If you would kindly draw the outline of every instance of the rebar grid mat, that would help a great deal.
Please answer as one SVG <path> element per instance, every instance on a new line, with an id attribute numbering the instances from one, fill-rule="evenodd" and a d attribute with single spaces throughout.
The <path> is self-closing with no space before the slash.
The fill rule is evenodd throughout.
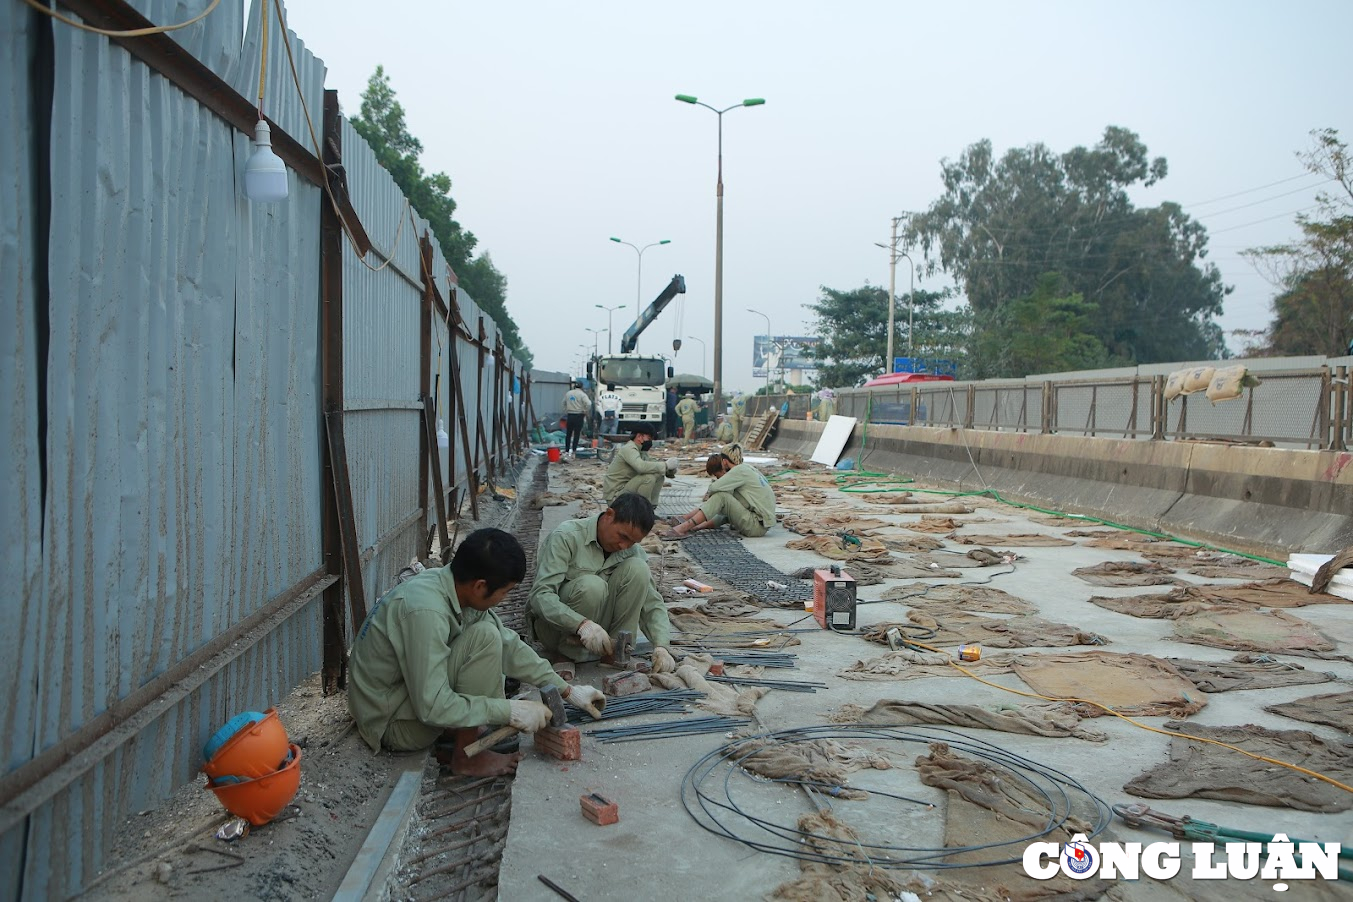
<path id="1" fill-rule="evenodd" d="M 681 549 L 708 572 L 769 606 L 791 607 L 812 598 L 812 586 L 782 573 L 746 550 L 741 541 L 725 528 L 698 531 L 680 543 Z M 770 586 L 772 582 L 786 587 L 781 589 Z"/>
<path id="2" fill-rule="evenodd" d="M 695 494 L 695 486 L 689 483 L 674 480 L 671 485 L 664 485 L 659 498 L 659 502 L 655 510 L 656 515 L 660 518 L 683 515 L 691 512 L 698 505 Z"/>
<path id="3" fill-rule="evenodd" d="M 444 770 L 435 758 L 430 758 L 424 774 L 415 827 L 401 853 L 399 866 L 389 888 L 391 899 L 421 902 L 438 898 L 475 902 L 496 898 L 499 868 L 505 846 L 511 806 L 511 776 L 480 778 L 455 776 Z"/>

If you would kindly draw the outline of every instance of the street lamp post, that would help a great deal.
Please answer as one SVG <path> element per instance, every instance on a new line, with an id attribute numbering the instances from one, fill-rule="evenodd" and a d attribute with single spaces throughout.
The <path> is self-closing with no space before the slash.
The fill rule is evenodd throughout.
<path id="1" fill-rule="evenodd" d="M 595 307 L 608 311 L 608 325 L 607 329 L 608 339 L 608 356 L 612 351 L 612 338 L 613 330 L 612 313 L 618 309 L 623 309 L 626 305 L 607 306 L 600 304 L 594 304 Z"/>
<path id="2" fill-rule="evenodd" d="M 594 358 L 598 356 L 598 335 L 604 332 L 608 334 L 608 340 L 609 338 L 609 328 L 605 329 L 594 329 L 585 327 L 585 331 L 593 334 L 594 341 L 593 354 Z"/>
<path id="3" fill-rule="evenodd" d="M 642 273 L 642 256 L 644 251 L 655 246 L 670 244 L 671 240 L 665 239 L 645 245 L 641 248 L 630 242 L 624 241 L 616 237 L 611 237 L 610 241 L 631 247 L 637 252 L 638 260 L 636 286 L 636 317 L 642 309 L 641 279 Z"/>
<path id="4" fill-rule="evenodd" d="M 750 98 L 723 109 L 719 109 L 699 101 L 695 96 L 679 94 L 674 97 L 681 102 L 705 107 L 716 114 L 718 121 L 718 160 L 716 190 L 716 254 L 715 258 L 713 384 L 714 410 L 722 410 L 722 277 L 723 219 L 722 142 L 722 114 L 738 107 L 752 107 L 766 104 L 764 98 Z"/>
<path id="5" fill-rule="evenodd" d="M 767 338 L 767 348 L 773 347 L 773 339 L 771 331 L 771 322 L 768 315 L 748 307 L 747 311 L 762 317 L 766 320 Z M 770 374 L 769 353 L 767 353 L 766 362 L 766 394 L 769 399 L 770 393 Z"/>
<path id="6" fill-rule="evenodd" d="M 692 340 L 700 343 L 702 347 L 702 363 L 700 375 L 704 376 L 706 353 L 706 345 L 703 340 L 694 336 L 688 336 L 688 340 Z"/>
<path id="7" fill-rule="evenodd" d="M 892 221 L 892 232 L 890 244 L 886 245 L 876 242 L 875 245 L 890 251 L 890 268 L 888 310 L 888 328 L 885 373 L 891 373 L 894 365 L 895 307 L 895 272 L 897 261 L 904 258 L 909 262 L 910 284 L 908 318 L 908 358 L 913 360 L 914 306 L 914 262 L 907 253 L 898 250 L 899 236 L 897 232 L 901 217 L 893 217 Z"/>

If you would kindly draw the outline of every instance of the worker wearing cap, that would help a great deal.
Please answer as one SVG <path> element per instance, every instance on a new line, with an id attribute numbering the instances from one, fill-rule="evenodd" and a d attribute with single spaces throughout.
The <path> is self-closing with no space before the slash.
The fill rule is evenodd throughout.
<path id="1" fill-rule="evenodd" d="M 675 671 L 675 662 L 669 650 L 671 628 L 666 608 L 654 585 L 646 554 L 639 544 L 654 527 L 653 506 L 642 496 L 628 491 L 617 496 L 604 512 L 586 519 L 565 521 L 544 539 L 538 553 L 538 567 L 527 604 L 527 620 L 533 634 L 554 661 L 608 659 L 614 649 L 614 635 L 623 630 L 635 635 L 640 629 L 653 645 L 652 666 L 657 673 Z"/>
<path id="2" fill-rule="evenodd" d="M 374 750 L 412 751 L 435 745 L 449 754 L 453 773 L 492 777 L 514 771 L 519 755 L 486 751 L 470 759 L 464 749 L 479 738 L 481 727 L 507 724 L 529 733 L 548 725 L 552 711 L 537 701 L 504 698 L 504 677 L 511 677 L 533 686 L 558 688 L 565 700 L 598 716 L 605 699 L 593 686 L 570 686 L 517 633 L 505 627 L 493 609 L 525 576 L 525 553 L 515 537 L 499 529 L 481 529 L 470 534 L 458 548 L 450 566 L 428 569 L 398 585 L 379 600 L 358 631 L 349 659 L 348 704 L 360 736 Z"/>
<path id="3" fill-rule="evenodd" d="M 574 381 L 571 388 L 564 397 L 564 411 L 566 415 L 566 437 L 564 453 L 570 455 L 576 452 L 586 416 L 593 406 L 587 394 L 582 388 L 580 382 Z"/>
<path id="4" fill-rule="evenodd" d="M 836 409 L 834 397 L 834 392 L 830 389 L 823 389 L 817 393 L 818 403 L 814 418 L 825 422 L 835 415 Z"/>
<path id="5" fill-rule="evenodd" d="M 635 492 L 647 499 L 653 506 L 657 505 L 665 476 L 674 474 L 677 466 L 676 458 L 669 459 L 666 463 L 650 459 L 647 453 L 652 446 L 657 426 L 642 423 L 632 427 L 632 441 L 623 443 L 617 450 L 608 468 L 603 481 L 603 494 L 609 503 L 624 492 Z"/>
<path id="6" fill-rule="evenodd" d="M 738 441 L 743 434 L 743 422 L 746 412 L 746 397 L 742 392 L 738 392 L 733 398 L 732 405 L 731 423 L 733 432 L 733 440 Z"/>
<path id="7" fill-rule="evenodd" d="M 734 440 L 734 430 L 725 415 L 719 415 L 718 420 L 718 424 L 714 434 L 714 439 L 718 442 L 724 444 L 732 443 Z"/>
<path id="8" fill-rule="evenodd" d="M 764 536 L 775 522 L 775 495 L 767 479 L 753 466 L 743 462 L 741 446 L 733 444 L 716 455 L 711 455 L 706 470 L 716 479 L 708 491 L 704 503 L 692 513 L 669 521 L 673 528 L 659 536 L 665 540 L 680 540 L 696 531 L 715 528 L 726 523 L 736 532 L 749 537 Z"/>
<path id="9" fill-rule="evenodd" d="M 676 407 L 676 414 L 681 417 L 684 437 L 687 443 L 694 441 L 695 421 L 699 406 L 691 393 L 686 393 Z"/>

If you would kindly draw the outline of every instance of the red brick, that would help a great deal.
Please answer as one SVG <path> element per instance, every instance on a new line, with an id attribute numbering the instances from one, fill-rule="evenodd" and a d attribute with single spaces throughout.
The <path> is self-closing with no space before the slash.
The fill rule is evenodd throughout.
<path id="1" fill-rule="evenodd" d="M 618 804 L 596 793 L 591 793 L 580 796 L 580 804 L 582 813 L 587 819 L 600 826 L 610 825 L 618 822 Z"/>
<path id="2" fill-rule="evenodd" d="M 533 734 L 533 742 L 538 751 L 558 760 L 572 761 L 581 759 L 581 734 L 575 726 L 567 726 L 559 728 L 546 727 Z"/>
<path id="3" fill-rule="evenodd" d="M 651 690 L 652 685 L 648 677 L 643 674 L 632 671 L 620 672 L 603 677 L 602 691 L 607 695 L 613 697 L 623 697 L 637 694 Z"/>

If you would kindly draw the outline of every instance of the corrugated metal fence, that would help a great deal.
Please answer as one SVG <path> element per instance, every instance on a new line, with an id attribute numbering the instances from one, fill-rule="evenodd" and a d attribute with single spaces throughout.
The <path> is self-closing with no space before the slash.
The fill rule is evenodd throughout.
<path id="1" fill-rule="evenodd" d="M 493 323 L 457 288 L 441 250 L 324 87 L 324 66 L 270 16 L 265 100 L 277 151 L 289 166 L 290 197 L 280 205 L 253 205 L 241 194 L 242 169 L 250 153 L 262 42 L 258 5 L 226 0 L 199 24 L 170 34 L 114 39 L 60 24 L 14 0 L 0 4 L 0 201 L 0 395 L 10 399 L 7 439 L 0 447 L 0 571 L 9 590 L 0 597 L 0 744 L 0 898 L 60 898 L 79 891 L 101 869 L 109 837 L 122 818 L 194 778 L 203 741 L 232 714 L 269 705 L 319 668 L 329 690 L 343 684 L 346 637 L 401 567 L 445 538 L 445 520 L 499 472 L 525 447 L 529 377 L 506 351 Z M 180 0 L 61 0 L 59 11 L 105 29 L 121 30 L 190 19 L 205 3 Z"/>

